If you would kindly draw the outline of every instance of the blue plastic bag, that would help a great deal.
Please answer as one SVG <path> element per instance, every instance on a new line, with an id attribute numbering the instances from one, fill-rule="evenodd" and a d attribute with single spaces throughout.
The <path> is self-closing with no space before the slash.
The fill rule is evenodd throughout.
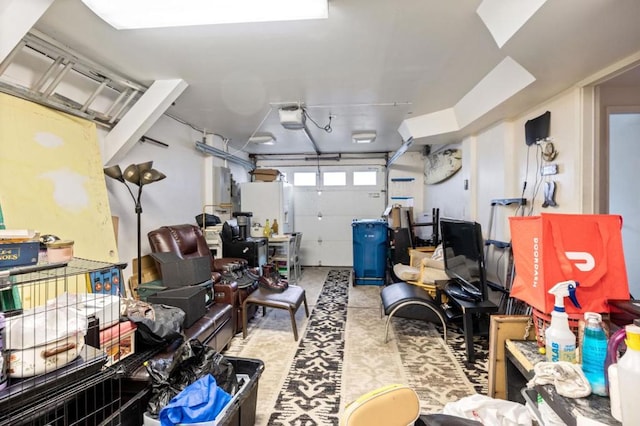
<path id="1" fill-rule="evenodd" d="M 171 426 L 182 423 L 196 423 L 200 422 L 213 421 L 216 417 L 232 399 L 231 395 L 217 386 L 215 379 L 212 375 L 208 374 L 194 382 L 173 398 L 170 401 L 160 412 L 159 418 L 162 426 Z"/>

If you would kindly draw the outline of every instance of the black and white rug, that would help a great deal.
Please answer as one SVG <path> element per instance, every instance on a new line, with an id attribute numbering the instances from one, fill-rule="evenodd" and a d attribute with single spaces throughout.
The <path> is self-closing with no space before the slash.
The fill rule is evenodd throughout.
<path id="1" fill-rule="evenodd" d="M 328 274 L 321 293 L 294 358 L 283 388 L 278 396 L 275 408 L 269 419 L 268 425 L 339 425 L 340 388 L 345 340 L 344 334 L 347 318 L 348 290 L 350 270 L 331 270 Z"/>
<path id="2" fill-rule="evenodd" d="M 289 315 L 285 310 L 269 309 L 266 316 L 259 315 L 250 322 L 247 340 L 238 335 L 224 354 L 264 360 L 265 368 L 259 380 L 256 426 L 302 425 L 307 426 L 337 426 L 345 406 L 367 392 L 394 383 L 408 384 L 419 393 L 422 413 L 440 412 L 445 404 L 476 392 L 486 394 L 487 382 L 486 342 L 476 340 L 477 362 L 470 366 L 466 365 L 464 341 L 460 333 L 450 330 L 445 344 L 440 330 L 432 324 L 421 321 L 393 318 L 388 342 L 384 343 L 384 329 L 385 319 L 380 312 L 380 287 L 366 285 L 351 287 L 351 269 L 307 268 L 299 285 L 305 288 L 311 312 L 309 320 L 304 315 L 304 309 L 299 310 L 296 317 L 301 337 L 298 342 L 293 342 Z"/>

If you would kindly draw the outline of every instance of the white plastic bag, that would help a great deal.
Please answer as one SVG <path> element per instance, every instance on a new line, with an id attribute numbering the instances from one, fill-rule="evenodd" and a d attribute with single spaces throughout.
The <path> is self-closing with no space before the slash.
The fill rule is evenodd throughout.
<path id="1" fill-rule="evenodd" d="M 480 394 L 471 395 L 454 402 L 446 403 L 442 413 L 478 421 L 485 425 L 498 426 L 532 426 L 532 420 L 531 416 L 525 405 L 514 402 L 498 399 L 491 398 Z"/>
<path id="2" fill-rule="evenodd" d="M 65 302 L 54 299 L 49 301 L 45 305 L 26 310 L 20 315 L 6 318 L 7 323 L 6 330 L 6 349 L 13 350 L 22 350 L 55 342 L 77 334 L 85 336 L 87 331 L 88 321 L 86 316 L 72 305 Z"/>

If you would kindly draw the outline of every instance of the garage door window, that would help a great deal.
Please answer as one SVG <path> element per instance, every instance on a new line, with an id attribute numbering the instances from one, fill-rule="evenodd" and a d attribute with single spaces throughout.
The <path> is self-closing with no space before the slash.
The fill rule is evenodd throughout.
<path id="1" fill-rule="evenodd" d="M 346 172 L 323 172 L 323 186 L 346 186 Z"/>
<path id="2" fill-rule="evenodd" d="M 316 186 L 316 172 L 294 172 L 294 186 Z"/>
<path id="3" fill-rule="evenodd" d="M 353 171 L 353 182 L 354 186 L 375 186 L 377 183 L 377 171 Z"/>

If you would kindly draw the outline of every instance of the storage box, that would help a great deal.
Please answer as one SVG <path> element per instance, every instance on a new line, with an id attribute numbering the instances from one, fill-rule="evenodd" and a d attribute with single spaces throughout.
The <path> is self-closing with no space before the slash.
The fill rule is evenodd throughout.
<path id="1" fill-rule="evenodd" d="M 180 308 L 184 311 L 186 315 L 183 324 L 183 328 L 188 328 L 192 325 L 206 313 L 206 289 L 197 285 L 192 287 L 184 287 L 176 289 L 171 289 L 159 292 L 148 297 L 147 300 L 150 303 L 163 304 Z"/>
<path id="2" fill-rule="evenodd" d="M 141 264 L 142 280 L 139 281 L 137 276 L 138 268 L 138 259 L 134 258 L 132 261 L 132 272 L 133 274 L 130 279 L 130 283 L 134 289 L 141 283 L 145 283 L 150 282 L 157 280 L 161 278 L 160 274 L 156 266 L 156 262 L 151 255 L 146 255 L 141 257 Z"/>
<path id="3" fill-rule="evenodd" d="M 211 263 L 210 258 L 206 256 L 183 259 L 174 253 L 153 253 L 152 257 L 158 262 L 163 285 L 169 287 L 179 287 L 192 285 L 201 283 L 207 280 L 211 279 Z"/>
<path id="4" fill-rule="evenodd" d="M 105 329 L 100 332 L 100 349 L 104 351 L 107 355 L 107 359 L 106 366 L 110 366 L 118 362 L 135 353 L 135 331 L 137 327 L 132 321 L 126 321 L 117 324 Z"/>
<path id="5" fill-rule="evenodd" d="M 40 243 L 37 241 L 28 241 L 30 242 L 7 243 L 0 243 L 0 269 L 5 269 L 22 266 L 33 265 L 37 263 Z"/>
<path id="6" fill-rule="evenodd" d="M 89 286 L 88 291 L 91 293 L 107 294 L 119 296 L 126 295 L 121 280 L 121 272 L 119 268 L 114 267 L 106 270 L 90 272 L 89 274 L 88 281 Z"/>
<path id="7" fill-rule="evenodd" d="M 256 169 L 251 172 L 255 181 L 262 181 L 269 182 L 277 180 L 280 175 L 279 170 L 273 169 Z"/>
<path id="8" fill-rule="evenodd" d="M 147 301 L 148 297 L 157 294 L 157 293 L 168 289 L 168 287 L 164 286 L 161 280 L 155 280 L 150 282 L 144 283 L 138 286 L 136 290 L 137 292 L 138 300 Z"/>
<path id="9" fill-rule="evenodd" d="M 209 422 L 190 424 L 193 425 L 220 426 L 253 426 L 255 423 L 257 399 L 258 382 L 264 368 L 264 363 L 260 360 L 247 358 L 225 357 L 231 362 L 235 369 L 238 380 L 241 386 L 239 390 L 223 410 L 218 415 L 214 421 Z M 145 413 L 144 418 L 144 426 L 155 426 L 160 425 L 159 419 L 154 419 Z"/>

